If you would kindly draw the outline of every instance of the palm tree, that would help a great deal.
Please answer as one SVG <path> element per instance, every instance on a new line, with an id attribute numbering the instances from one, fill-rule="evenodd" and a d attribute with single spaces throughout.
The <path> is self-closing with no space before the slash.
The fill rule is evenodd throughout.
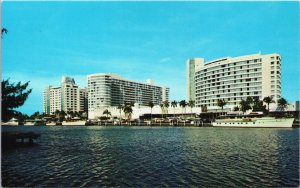
<path id="1" fill-rule="evenodd" d="M 223 99 L 218 99 L 217 101 L 217 105 L 222 108 L 222 112 L 223 114 L 223 110 L 224 106 L 228 103 Z"/>
<path id="2" fill-rule="evenodd" d="M 164 110 L 164 106 L 163 101 L 160 105 L 162 116 L 163 117 Z"/>
<path id="3" fill-rule="evenodd" d="M 179 104 L 182 108 L 182 115 L 183 113 L 183 109 L 184 111 L 187 105 L 187 102 L 184 100 L 183 100 L 179 102 Z"/>
<path id="4" fill-rule="evenodd" d="M 154 106 L 154 104 L 151 100 L 150 102 L 149 100 L 148 105 L 151 109 L 151 125 L 152 123 L 152 109 Z"/>
<path id="5" fill-rule="evenodd" d="M 117 108 L 117 109 L 121 110 L 119 111 L 120 113 L 120 117 L 119 118 L 121 124 L 121 113 L 124 108 L 124 105 L 120 104 L 119 104 Z"/>
<path id="6" fill-rule="evenodd" d="M 108 120 L 108 116 L 111 115 L 111 111 L 110 113 L 107 109 L 105 111 L 104 109 L 103 115 L 107 114 L 106 115 L 106 116 Z"/>
<path id="7" fill-rule="evenodd" d="M 273 98 L 272 96 L 267 96 L 269 97 L 264 97 L 263 100 L 263 102 L 267 103 L 267 108 L 269 114 L 269 105 L 270 103 L 274 103 Z"/>
<path id="8" fill-rule="evenodd" d="M 132 106 L 129 104 L 128 104 L 124 106 L 123 110 L 125 114 L 126 116 L 127 114 L 127 120 L 129 120 L 131 115 L 133 111 Z"/>
<path id="9" fill-rule="evenodd" d="M 63 110 L 61 111 L 60 112 L 60 121 L 63 121 L 64 120 L 66 115 L 67 115 L 65 111 Z"/>
<path id="10" fill-rule="evenodd" d="M 278 107 L 284 108 L 283 109 L 283 111 L 286 107 L 287 108 L 288 103 L 286 99 L 282 98 L 281 98 L 276 102 L 278 103 Z"/>
<path id="11" fill-rule="evenodd" d="M 264 112 L 262 113 L 267 114 L 268 112 L 267 108 L 266 110 L 266 105 L 263 104 L 263 101 L 259 100 L 259 98 L 254 98 L 252 109 L 253 112 Z"/>
<path id="12" fill-rule="evenodd" d="M 174 100 L 174 101 L 171 102 L 171 106 L 172 106 L 174 110 L 174 114 L 173 114 L 175 118 L 175 109 L 177 106 L 178 102 Z"/>
<path id="13" fill-rule="evenodd" d="M 56 110 L 54 113 L 57 119 L 58 117 L 59 119 L 60 111 L 59 110 Z"/>
<path id="14" fill-rule="evenodd" d="M 192 113 L 192 108 L 195 107 L 195 101 L 194 100 L 190 100 L 187 105 L 191 108 L 191 115 Z"/>
<path id="15" fill-rule="evenodd" d="M 247 110 L 251 109 L 251 107 L 249 103 L 245 100 L 242 99 L 241 103 L 240 101 L 240 108 L 244 114 Z"/>
<path id="16" fill-rule="evenodd" d="M 168 116 L 169 101 L 168 103 L 168 101 L 164 101 L 163 103 L 165 108 L 166 108 L 166 112 Z"/>

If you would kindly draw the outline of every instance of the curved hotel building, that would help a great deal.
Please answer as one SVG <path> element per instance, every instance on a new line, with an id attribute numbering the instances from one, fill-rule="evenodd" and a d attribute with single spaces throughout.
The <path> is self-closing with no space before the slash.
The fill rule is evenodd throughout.
<path id="1" fill-rule="evenodd" d="M 89 118 L 94 118 L 102 115 L 103 110 L 110 107 L 115 107 L 126 102 L 131 102 L 142 106 L 146 106 L 151 100 L 155 105 L 159 105 L 163 101 L 168 101 L 169 97 L 169 88 L 157 86 L 153 85 L 152 81 L 148 80 L 147 84 L 128 80 L 123 78 L 118 75 L 114 74 L 98 73 L 100 74 L 92 74 L 87 76 L 88 84 L 88 110 Z"/>
<path id="2" fill-rule="evenodd" d="M 248 96 L 253 97 L 257 97 L 261 100 L 265 97 L 272 96 L 275 103 L 281 96 L 281 56 L 276 53 L 263 55 L 261 54 L 256 54 L 237 57 L 227 57 L 218 59 L 205 63 L 203 58 L 199 58 L 189 59 L 187 62 L 187 92 L 189 100 L 195 100 L 196 107 L 200 107 L 205 105 L 210 109 L 214 109 L 221 108 L 217 106 L 217 99 L 224 99 L 227 103 L 226 107 L 232 108 L 239 105 L 240 101 L 247 98 Z"/>

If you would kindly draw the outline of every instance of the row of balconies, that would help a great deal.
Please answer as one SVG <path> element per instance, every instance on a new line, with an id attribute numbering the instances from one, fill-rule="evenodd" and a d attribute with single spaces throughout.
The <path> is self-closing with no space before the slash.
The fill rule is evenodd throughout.
<path id="1" fill-rule="evenodd" d="M 216 88 L 214 89 L 218 90 L 222 88 L 226 88 L 227 85 L 227 88 L 231 88 L 250 87 L 261 85 L 261 82 L 248 82 L 246 83 L 242 83 L 226 84 L 213 85 L 209 84 L 201 85 L 200 86 L 196 85 L 196 90 L 202 89 L 206 89 L 210 88 L 211 89 Z"/>
<path id="2" fill-rule="evenodd" d="M 259 89 L 256 90 L 240 91 L 235 91 L 220 93 L 214 93 L 216 94 L 208 93 L 198 93 L 197 92 L 196 97 L 204 97 L 204 98 L 216 96 L 216 97 L 220 97 L 221 95 L 224 96 L 236 96 L 240 95 L 243 96 L 245 92 L 247 96 L 249 94 L 250 96 L 250 93 L 255 95 L 256 94 L 257 94 L 262 91 Z"/>
<path id="3" fill-rule="evenodd" d="M 257 81 L 262 79 L 258 79 L 262 77 L 255 77 L 249 78 L 249 77 L 247 78 L 238 78 L 223 80 L 218 79 L 206 81 L 206 82 L 204 81 L 200 82 L 196 82 L 196 85 L 214 84 L 219 83 L 219 82 L 224 84 L 225 82 L 230 83 L 237 83 L 239 81 L 241 83 L 245 81 L 246 82 Z"/>
<path id="4" fill-rule="evenodd" d="M 197 79 L 196 77 L 195 82 L 198 83 L 204 83 L 209 81 L 210 79 L 210 81 L 214 79 L 219 79 L 219 81 L 223 81 L 226 80 L 224 81 L 234 80 L 238 79 L 257 78 L 261 77 L 261 73 L 252 73 L 250 74 L 241 74 L 237 75 L 225 76 L 213 78 L 207 79 Z"/>
<path id="5" fill-rule="evenodd" d="M 229 63 L 224 65 L 225 64 L 221 65 L 217 65 L 213 67 L 207 68 L 205 70 L 205 66 L 203 70 L 200 71 L 207 72 L 212 72 L 216 70 L 220 70 L 221 68 L 221 70 L 225 68 L 226 70 L 226 67 L 229 68 L 240 66 L 249 65 L 257 64 L 261 65 L 261 59 L 256 59 L 256 62 L 253 60 L 244 61 L 236 62 Z"/>
<path id="6" fill-rule="evenodd" d="M 195 80 L 207 80 L 217 78 L 221 79 L 233 76 L 242 76 L 246 74 L 248 75 L 246 76 L 250 76 L 252 74 L 261 74 L 261 71 L 251 71 L 251 73 L 249 69 L 249 71 L 245 70 L 242 71 L 244 72 L 241 71 L 237 73 L 237 71 L 236 71 L 225 73 L 216 74 L 211 76 L 207 75 L 199 75 L 195 77 Z M 231 74 L 232 72 L 232 76 Z M 225 75 L 226 74 L 228 75 Z"/>
<path id="7" fill-rule="evenodd" d="M 253 91 L 258 91 L 262 89 L 261 87 L 248 87 L 246 88 L 235 88 L 227 89 L 229 88 L 224 88 L 217 90 L 209 90 L 205 91 L 205 90 L 196 91 L 196 94 L 208 95 L 205 93 L 212 93 L 210 94 L 221 93 L 230 93 L 239 92 L 248 91 L 246 92 Z"/>
<path id="8" fill-rule="evenodd" d="M 243 69 L 228 71 L 223 70 L 222 72 L 214 73 L 210 74 L 206 74 L 204 73 L 196 75 L 196 78 L 203 77 L 219 77 L 233 74 L 234 75 L 245 74 L 245 73 L 249 74 L 247 73 L 253 73 L 260 72 L 263 70 L 260 68 L 246 68 L 248 69 Z"/>

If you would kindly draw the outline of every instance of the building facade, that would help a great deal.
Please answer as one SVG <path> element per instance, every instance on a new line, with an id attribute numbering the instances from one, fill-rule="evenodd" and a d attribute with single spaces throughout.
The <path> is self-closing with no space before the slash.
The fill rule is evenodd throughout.
<path id="1" fill-rule="evenodd" d="M 164 100 L 168 100 L 169 94 L 169 88 L 165 88 L 153 85 L 152 81 L 148 79 L 148 83 L 141 83 L 125 79 L 115 74 L 107 74 L 102 73 L 98 74 L 87 75 L 88 85 L 88 113 L 90 120 L 97 116 L 101 116 L 104 110 L 109 107 L 116 107 L 125 103 L 126 102 L 137 104 L 142 106 L 146 106 L 150 101 L 154 103 L 154 105 L 158 105 Z"/>
<path id="2" fill-rule="evenodd" d="M 248 96 L 253 97 L 257 97 L 261 100 L 265 97 L 272 96 L 275 103 L 281 96 L 281 56 L 276 53 L 263 55 L 259 53 L 257 54 L 235 57 L 226 57 L 204 63 L 204 60 L 194 61 L 191 59 L 187 61 L 188 80 L 192 80 L 188 82 L 188 98 L 192 99 L 195 98 L 196 107 L 206 106 L 210 109 L 213 108 L 217 108 L 217 99 L 223 99 L 227 102 L 226 106 L 232 108 L 239 105 L 240 101 L 247 98 Z M 276 105 L 274 102 L 272 105 Z"/>
<path id="3" fill-rule="evenodd" d="M 54 114 L 56 110 L 62 111 L 60 110 L 62 110 L 61 99 L 61 87 L 51 87 L 50 90 L 50 114 Z"/>
<path id="4" fill-rule="evenodd" d="M 88 92 L 87 88 L 83 88 L 85 89 L 80 89 L 80 111 L 83 112 L 87 112 L 88 110 Z"/>
<path id="5" fill-rule="evenodd" d="M 81 95 L 83 95 L 87 98 L 87 93 L 83 94 L 81 94 L 79 87 L 76 84 L 74 79 L 70 77 L 62 77 L 61 84 L 59 87 L 54 87 L 50 86 L 46 87 L 44 91 L 43 102 L 43 112 L 47 114 L 53 114 L 58 110 L 60 111 L 71 112 L 69 111 L 78 112 L 80 111 L 87 112 L 87 103 L 85 99 L 81 99 Z M 83 104 L 80 103 L 83 102 Z"/>
<path id="6" fill-rule="evenodd" d="M 76 84 L 74 79 L 69 77 L 62 77 L 61 86 L 61 100 L 62 110 L 64 110 L 66 112 L 72 111 L 75 112 L 79 112 L 80 110 L 80 97 L 79 88 Z"/>
<path id="7" fill-rule="evenodd" d="M 187 91 L 188 101 L 195 101 L 196 96 L 195 93 L 195 87 L 196 89 L 195 82 L 195 72 L 200 68 L 203 63 L 204 65 L 204 59 L 202 58 L 194 58 L 192 59 L 188 59 L 187 62 Z"/>
<path id="8" fill-rule="evenodd" d="M 43 93 L 43 112 L 47 114 L 50 114 L 50 98 L 51 86 L 47 86 L 49 87 L 46 87 Z"/>

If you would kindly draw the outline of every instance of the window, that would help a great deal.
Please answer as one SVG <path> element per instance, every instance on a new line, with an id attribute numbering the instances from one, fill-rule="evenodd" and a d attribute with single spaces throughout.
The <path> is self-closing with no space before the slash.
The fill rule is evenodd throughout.
<path id="1" fill-rule="evenodd" d="M 274 71 L 271 71 L 271 74 L 274 74 Z"/>

